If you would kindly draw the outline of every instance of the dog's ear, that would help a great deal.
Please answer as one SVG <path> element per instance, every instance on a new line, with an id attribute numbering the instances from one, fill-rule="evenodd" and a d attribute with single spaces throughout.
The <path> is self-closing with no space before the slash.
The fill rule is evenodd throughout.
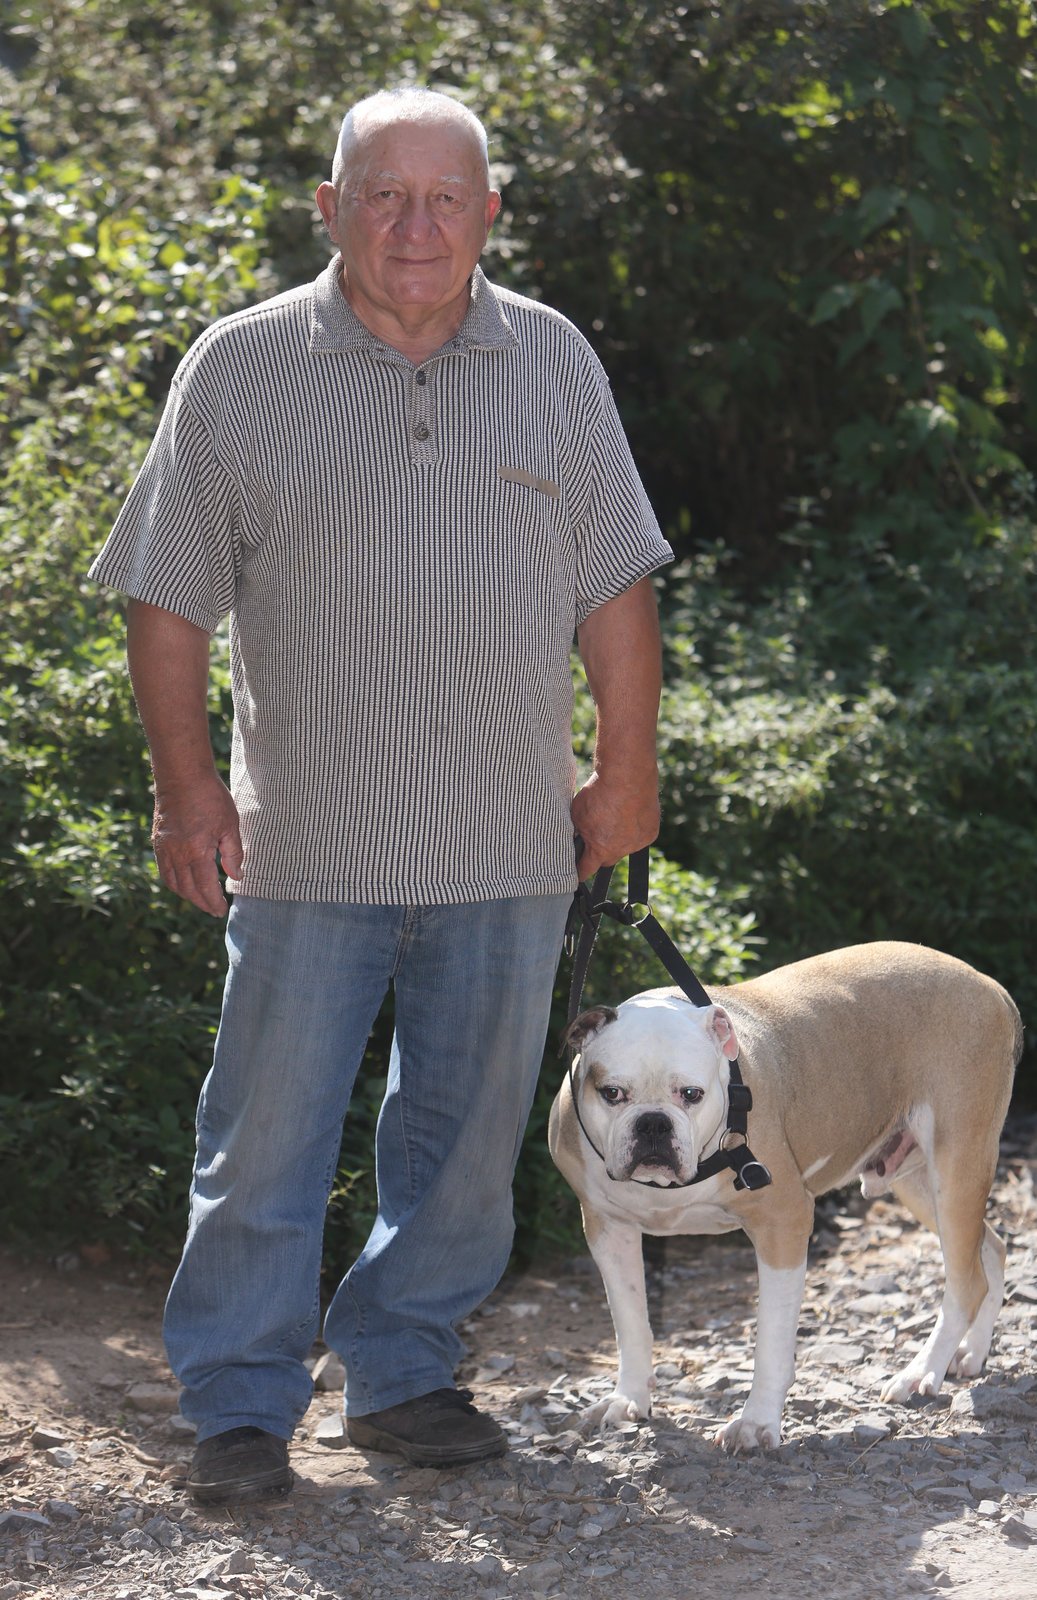
<path id="1" fill-rule="evenodd" d="M 718 1005 L 712 1005 L 704 1009 L 703 1018 L 707 1031 L 725 1058 L 729 1060 L 735 1060 L 739 1053 L 739 1046 L 732 1020 L 724 1008 Z"/>
<path id="2" fill-rule="evenodd" d="M 560 1054 L 568 1044 L 576 1053 L 582 1052 L 587 1042 L 598 1034 L 607 1024 L 616 1020 L 618 1013 L 616 1009 L 608 1006 L 597 1006 L 579 1014 L 565 1030 L 562 1036 Z"/>

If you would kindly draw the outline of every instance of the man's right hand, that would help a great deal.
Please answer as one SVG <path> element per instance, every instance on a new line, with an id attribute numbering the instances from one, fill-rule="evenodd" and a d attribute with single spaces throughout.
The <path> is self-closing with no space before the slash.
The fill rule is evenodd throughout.
<path id="1" fill-rule="evenodd" d="M 216 771 L 210 742 L 207 709 L 210 640 L 207 630 L 183 617 L 139 600 L 131 600 L 128 609 L 128 657 L 132 684 L 150 748 L 156 795 L 152 840 L 162 882 L 173 891 L 213 917 L 223 917 L 228 909 L 217 867 L 217 853 L 228 875 L 237 877 L 243 864 L 238 815 L 233 799 Z"/>
<path id="2" fill-rule="evenodd" d="M 156 790 L 152 843 L 163 885 L 214 917 L 224 917 L 228 908 L 217 866 L 217 854 L 226 874 L 234 878 L 241 873 L 243 858 L 237 809 L 229 791 L 216 774 L 181 787 Z"/>

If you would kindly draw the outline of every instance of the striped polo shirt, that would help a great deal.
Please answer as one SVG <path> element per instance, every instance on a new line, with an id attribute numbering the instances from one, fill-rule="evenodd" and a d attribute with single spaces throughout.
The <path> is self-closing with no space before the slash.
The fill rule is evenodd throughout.
<path id="1" fill-rule="evenodd" d="M 560 892 L 575 888 L 570 804 L 574 788 L 570 654 L 574 630 L 587 614 L 671 558 L 637 474 L 600 364 L 583 337 L 558 313 L 489 283 L 477 267 L 466 317 L 456 337 L 418 366 L 378 340 L 355 316 L 341 291 L 339 257 L 314 282 L 214 323 L 181 361 L 152 447 L 90 576 L 213 631 L 229 613 L 234 711 L 231 787 L 241 819 L 245 866 L 230 891 L 275 899 L 421 905 Z"/>

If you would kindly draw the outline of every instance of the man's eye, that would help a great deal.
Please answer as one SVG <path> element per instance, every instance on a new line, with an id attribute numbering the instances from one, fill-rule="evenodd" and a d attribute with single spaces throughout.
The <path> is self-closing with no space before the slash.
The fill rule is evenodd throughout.
<path id="1" fill-rule="evenodd" d="M 600 1088 L 598 1092 L 607 1104 L 613 1105 L 621 1102 L 624 1098 L 624 1092 L 619 1087 L 612 1085 L 605 1085 Z"/>
<path id="2" fill-rule="evenodd" d="M 688 1086 L 681 1088 L 680 1093 L 681 1097 L 685 1104 L 698 1104 L 703 1100 L 705 1092 L 703 1088 L 696 1086 Z"/>

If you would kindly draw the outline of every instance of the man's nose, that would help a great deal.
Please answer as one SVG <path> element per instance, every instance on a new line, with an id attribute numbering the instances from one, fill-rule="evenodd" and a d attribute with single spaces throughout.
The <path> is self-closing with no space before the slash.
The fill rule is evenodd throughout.
<path id="1" fill-rule="evenodd" d="M 436 221 L 426 201 L 420 198 L 414 198 L 406 201 L 397 222 L 397 229 L 407 240 L 420 240 L 429 238 L 436 230 Z"/>

